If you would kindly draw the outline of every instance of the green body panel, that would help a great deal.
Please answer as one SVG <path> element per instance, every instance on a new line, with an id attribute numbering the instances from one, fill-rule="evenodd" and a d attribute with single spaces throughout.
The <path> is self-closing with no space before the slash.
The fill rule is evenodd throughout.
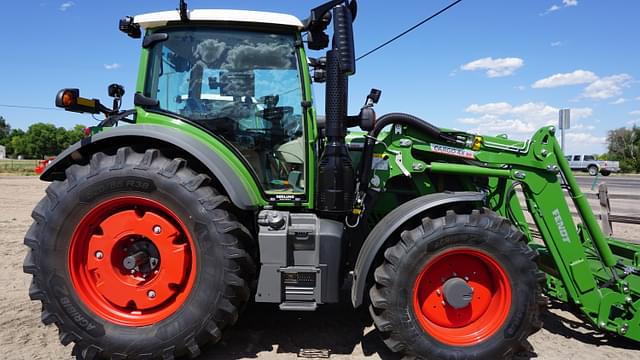
<path id="1" fill-rule="evenodd" d="M 262 196 L 259 187 L 248 169 L 240 159 L 224 144 L 211 135 L 195 126 L 174 118 L 156 113 L 148 112 L 141 108 L 137 108 L 136 124 L 147 124 L 165 126 L 182 132 L 187 134 L 195 140 L 201 142 L 221 156 L 225 161 L 242 180 L 243 185 L 255 204 L 259 206 L 267 205 L 267 203 Z"/>

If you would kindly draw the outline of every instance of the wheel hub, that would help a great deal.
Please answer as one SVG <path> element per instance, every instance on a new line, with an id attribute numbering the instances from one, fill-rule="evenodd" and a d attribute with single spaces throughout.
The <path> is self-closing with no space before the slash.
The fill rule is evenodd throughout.
<path id="1" fill-rule="evenodd" d="M 195 261 L 190 237 L 180 219 L 165 206 L 152 200 L 138 197 L 122 197 L 103 202 L 90 211 L 79 223 L 73 235 L 69 258 L 70 272 L 77 293 L 89 308 L 107 320 L 127 326 L 144 326 L 160 321 L 173 313 L 185 300 L 193 283 Z"/>
<path id="2" fill-rule="evenodd" d="M 134 243 L 130 247 L 123 249 L 128 255 L 124 258 L 122 264 L 125 270 L 129 271 L 133 270 L 138 273 L 139 273 L 145 277 L 152 273 L 159 265 L 160 255 L 158 250 L 152 242 L 146 239 L 142 239 L 138 240 L 134 240 Z"/>
<path id="3" fill-rule="evenodd" d="M 473 298 L 474 289 L 470 286 L 469 286 L 465 280 L 459 277 L 452 277 L 444 283 L 443 288 L 443 292 L 446 303 L 452 307 L 456 309 L 461 309 L 467 307 L 471 302 Z"/>
<path id="4" fill-rule="evenodd" d="M 416 279 L 413 294 L 413 305 L 418 322 L 426 332 L 441 342 L 454 346 L 469 346 L 482 341 L 496 332 L 508 316 L 511 305 L 511 289 L 508 276 L 498 262 L 486 253 L 475 249 L 465 248 L 455 248 L 444 251 L 427 262 Z"/>

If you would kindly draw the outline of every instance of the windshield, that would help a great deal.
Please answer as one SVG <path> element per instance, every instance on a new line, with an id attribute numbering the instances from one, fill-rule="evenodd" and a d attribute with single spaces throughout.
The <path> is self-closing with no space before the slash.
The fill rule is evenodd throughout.
<path id="1" fill-rule="evenodd" d="M 208 27 L 204 28 L 177 28 L 164 30 L 169 36 L 168 40 L 156 44 L 151 50 L 145 89 L 145 95 L 158 100 L 160 109 L 174 113 L 189 119 L 231 143 L 247 160 L 267 192 L 304 193 L 304 158 L 302 91 L 295 45 L 294 34 L 278 34 Z"/>

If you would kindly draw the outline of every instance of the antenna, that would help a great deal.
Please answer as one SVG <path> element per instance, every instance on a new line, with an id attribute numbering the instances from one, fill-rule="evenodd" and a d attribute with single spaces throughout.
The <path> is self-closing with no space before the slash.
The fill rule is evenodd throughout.
<path id="1" fill-rule="evenodd" d="M 184 21 L 189 21 L 188 12 L 188 6 L 185 0 L 180 0 L 179 8 L 177 10 L 179 11 L 181 20 Z"/>

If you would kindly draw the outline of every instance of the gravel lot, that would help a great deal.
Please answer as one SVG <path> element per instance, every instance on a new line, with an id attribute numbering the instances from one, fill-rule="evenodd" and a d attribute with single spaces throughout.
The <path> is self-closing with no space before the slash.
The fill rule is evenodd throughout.
<path id="1" fill-rule="evenodd" d="M 300 349 L 323 349 L 331 351 L 331 359 L 398 359 L 385 349 L 376 332 L 366 319 L 362 312 L 354 312 L 346 302 L 339 305 L 325 306 L 315 313 L 278 312 L 275 305 L 253 305 L 244 313 L 236 327 L 229 331 L 220 345 L 207 348 L 202 359 L 241 359 L 248 358 L 271 359 L 297 359 Z M 0 294 L 0 358 L 11 359 L 70 359 L 71 346 L 65 347 L 59 344 L 56 327 L 46 327 L 40 323 L 40 304 L 29 300 L 27 294 L 31 276 L 22 273 L 22 262 L 27 249 L 22 243 L 24 234 L 31 223 L 30 212 L 37 202 L 44 194 L 46 184 L 33 177 L 0 177 L 0 241 L 3 245 L 0 256 L 0 288 L 4 289 Z M 596 333 L 570 313 L 552 305 L 544 314 L 545 328 L 530 338 L 532 349 L 531 357 L 543 359 L 640 359 L 640 344 Z M 637 232 L 637 227 L 616 225 L 614 229 L 617 236 L 628 238 L 633 232 Z"/>

